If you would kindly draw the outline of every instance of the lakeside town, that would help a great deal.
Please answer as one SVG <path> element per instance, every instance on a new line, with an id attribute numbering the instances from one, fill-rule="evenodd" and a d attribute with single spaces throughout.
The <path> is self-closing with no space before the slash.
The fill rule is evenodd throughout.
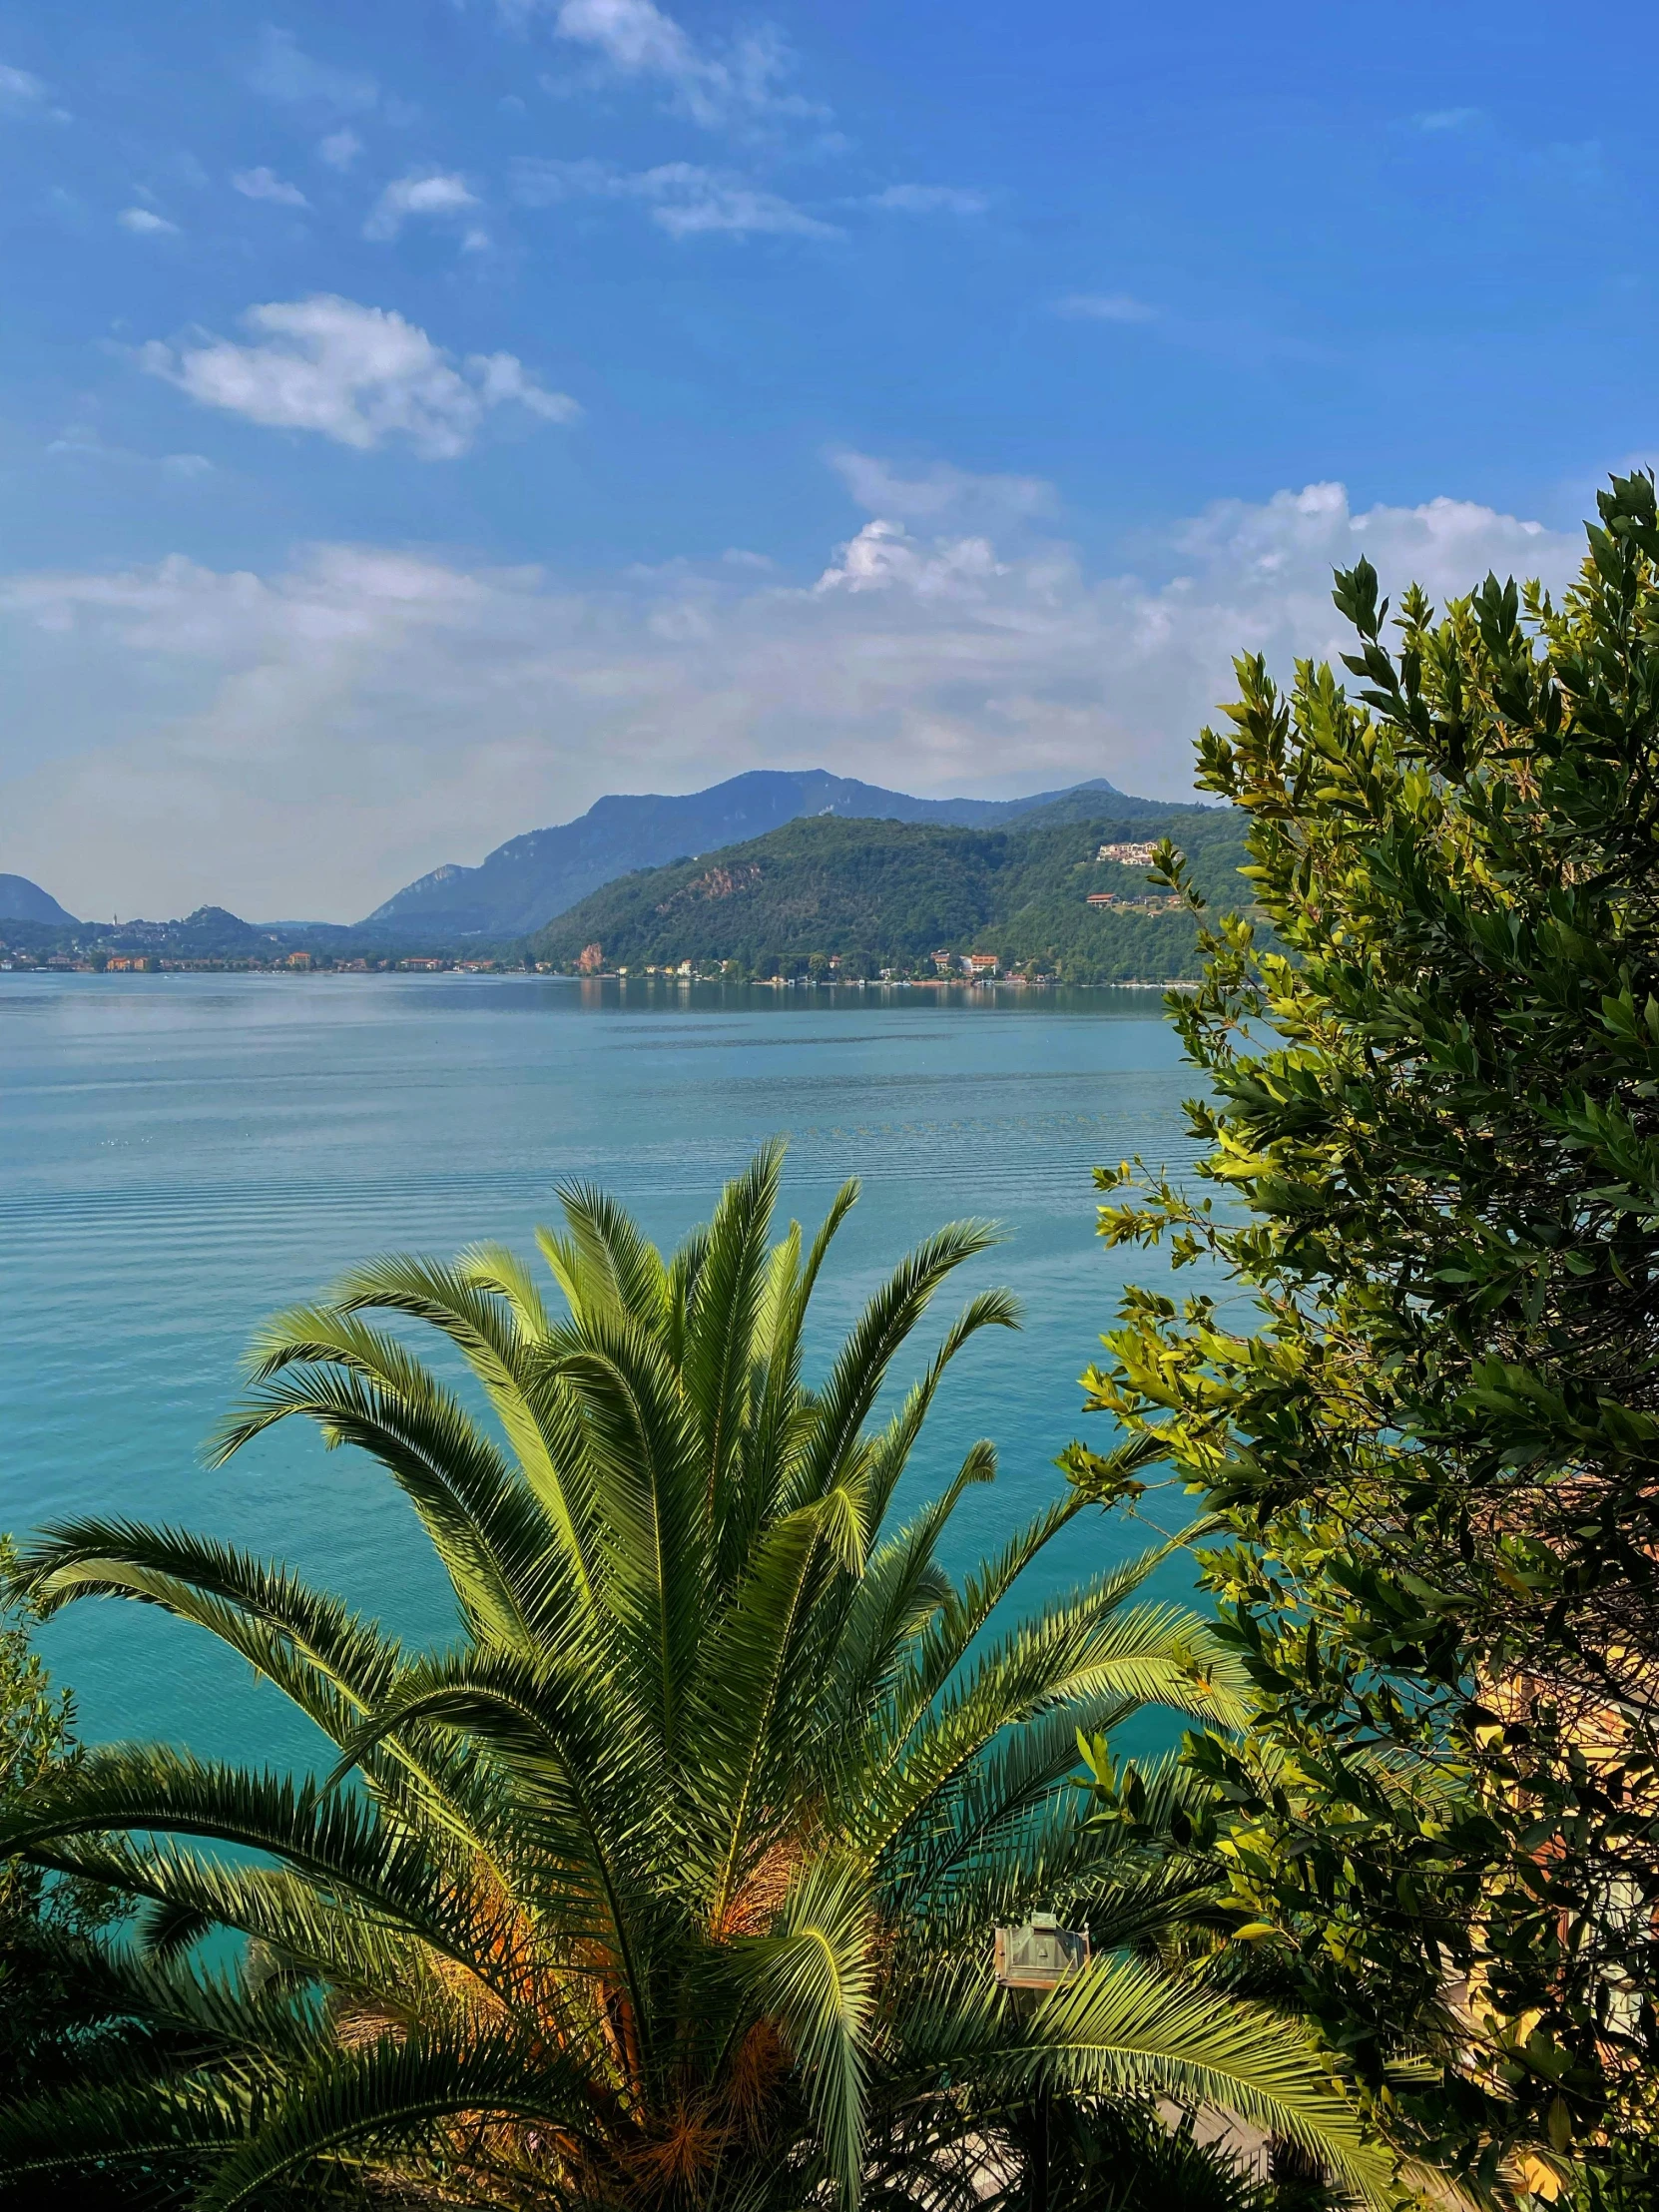
<path id="1" fill-rule="evenodd" d="M 425 956 L 394 958 L 337 958 L 300 951 L 264 959 L 248 956 L 191 958 L 152 954 L 113 954 L 101 956 L 37 955 L 20 948 L 0 950 L 0 973 L 18 971 L 95 974 L 182 974 L 227 973 L 270 975 L 464 974 L 537 974 L 555 976 L 566 972 L 555 963 L 505 956 L 476 958 Z M 757 973 L 738 961 L 682 961 L 638 966 L 606 967 L 599 945 L 588 947 L 571 972 L 583 978 L 743 983 L 782 988 L 803 985 L 888 983 L 917 984 L 1001 981 L 1044 984 L 1055 977 L 1006 967 L 996 953 L 935 952 L 928 969 L 910 972 L 887 965 L 865 974 L 837 955 L 810 954 L 797 972 Z"/>
<path id="2" fill-rule="evenodd" d="M 758 954 L 749 959 L 685 952 L 650 961 L 610 959 L 602 940 L 587 941 L 568 960 L 538 958 L 534 939 L 478 950 L 421 951 L 291 943 L 292 930 L 250 924 L 219 908 L 203 908 L 178 923 L 72 924 L 53 941 L 0 935 L 0 971 L 121 974 L 251 973 L 272 975 L 420 973 L 489 974 L 517 972 L 771 985 L 899 983 L 914 984 L 1003 981 L 1037 984 L 1066 979 L 1055 957 L 970 946 L 940 946 L 910 959 L 856 951 L 817 950 Z M 1168 915 L 1176 901 L 1166 888 L 1129 885 L 1116 889 L 1093 887 L 1071 895 L 1095 913 Z M 1116 840 L 1099 843 L 1092 864 L 1142 871 L 1154 866 L 1156 846 L 1149 840 Z M 877 913 L 875 927 L 892 931 Z M 341 929 L 334 938 L 357 935 Z"/>

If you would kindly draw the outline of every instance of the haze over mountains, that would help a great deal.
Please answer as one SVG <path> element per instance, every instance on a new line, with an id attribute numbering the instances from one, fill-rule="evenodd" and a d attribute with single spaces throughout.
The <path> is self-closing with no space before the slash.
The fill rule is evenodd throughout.
<path id="1" fill-rule="evenodd" d="M 974 828 L 1000 827 L 1084 792 L 1119 816 L 1169 812 L 1168 804 L 1139 800 L 1119 793 L 1105 780 L 1008 801 L 916 798 L 821 771 L 752 771 L 701 792 L 681 796 L 607 795 L 574 822 L 521 834 L 496 848 L 478 866 L 445 865 L 417 879 L 374 910 L 359 927 L 370 932 L 438 941 L 466 936 L 515 937 L 535 930 L 618 876 L 756 837 L 802 817 L 821 815 Z"/>
<path id="2" fill-rule="evenodd" d="M 1047 826 L 1108 816 L 1122 824 L 1185 811 L 1123 794 L 1104 779 L 1013 800 L 922 799 L 819 771 L 756 771 L 687 795 L 609 795 L 576 821 L 523 833 L 498 847 L 476 866 L 444 865 L 406 886 L 354 926 L 294 921 L 252 923 L 216 905 L 175 921 L 78 922 L 43 888 L 24 876 L 0 873 L 0 921 L 43 943 L 61 933 L 116 949 L 217 957 L 302 947 L 330 953 L 441 950 L 468 942 L 506 944 L 532 934 L 618 878 L 755 839 L 801 819 L 825 817 L 959 829 L 1003 829 L 1028 820 Z"/>

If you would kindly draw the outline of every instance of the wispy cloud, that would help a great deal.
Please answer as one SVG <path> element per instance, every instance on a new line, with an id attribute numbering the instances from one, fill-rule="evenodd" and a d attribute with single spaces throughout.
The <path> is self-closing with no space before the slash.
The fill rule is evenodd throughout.
<path id="1" fill-rule="evenodd" d="M 1257 371 L 1273 363 L 1329 364 L 1339 356 L 1329 344 L 1305 337 L 1277 322 L 1265 322 L 1244 311 L 1200 317 L 1169 310 L 1128 293 L 1073 293 L 1049 302 L 1054 314 L 1073 321 L 1144 330 L 1158 343 L 1227 362 L 1241 370 Z"/>
<path id="2" fill-rule="evenodd" d="M 511 353 L 471 354 L 460 363 L 402 315 L 323 293 L 300 301 L 256 304 L 241 318 L 254 337 L 246 345 L 220 339 L 176 348 L 154 340 L 139 350 L 139 364 L 201 402 L 266 426 L 310 431 L 363 451 L 400 439 L 426 459 L 454 459 L 471 448 L 488 409 L 513 402 L 544 421 L 570 422 L 582 411 L 571 396 L 545 389 Z"/>
<path id="3" fill-rule="evenodd" d="M 119 225 L 131 233 L 142 236 L 151 236 L 167 234 L 177 235 L 181 227 L 147 208 L 135 206 L 122 210 L 116 219 Z"/>
<path id="4" fill-rule="evenodd" d="M 1484 120 L 1484 111 L 1478 107 L 1463 106 L 1418 112 L 1410 118 L 1411 128 L 1426 134 L 1442 134 L 1466 131 Z"/>
<path id="5" fill-rule="evenodd" d="M 1126 292 L 1107 293 L 1076 293 L 1065 295 L 1054 303 L 1056 312 L 1068 318 L 1094 320 L 1123 324 L 1143 324 L 1159 319 L 1160 309 Z"/>
<path id="6" fill-rule="evenodd" d="M 716 234 L 738 237 L 767 234 L 827 238 L 841 237 L 839 229 L 779 196 L 732 175 L 685 162 L 668 163 L 643 172 L 627 173 L 595 161 L 568 162 L 524 160 L 514 166 L 514 195 L 526 206 L 546 206 L 587 197 L 645 204 L 653 222 L 676 239 Z"/>
<path id="7" fill-rule="evenodd" d="M 550 391 L 536 382 L 516 355 L 503 351 L 488 355 L 468 355 L 465 366 L 485 407 L 514 402 L 544 420 L 564 424 L 577 420 L 583 411 L 578 403 L 567 394 Z"/>
<path id="8" fill-rule="evenodd" d="M 290 33 L 268 25 L 262 34 L 255 62 L 249 72 L 249 82 L 262 96 L 280 104 L 331 110 L 338 113 L 366 111 L 378 104 L 379 86 L 372 76 L 336 68 L 305 55 Z"/>
<path id="9" fill-rule="evenodd" d="M 251 199 L 293 208 L 306 208 L 309 204 L 303 192 L 296 186 L 281 179 L 270 168 L 262 166 L 251 170 L 235 173 L 231 181 L 237 192 Z"/>
<path id="10" fill-rule="evenodd" d="M 48 457 L 118 468 L 152 470 L 180 479 L 196 479 L 213 473 L 213 464 L 206 456 L 192 452 L 151 455 L 105 442 L 94 425 L 80 422 L 68 424 L 45 448 Z"/>
<path id="11" fill-rule="evenodd" d="M 325 136 L 319 143 L 316 150 L 318 158 L 327 166 L 341 172 L 347 171 L 364 150 L 363 141 L 347 126 Z"/>
<path id="12" fill-rule="evenodd" d="M 991 204 L 989 196 L 979 191 L 949 187 L 914 184 L 899 184 L 867 197 L 864 204 L 874 208 L 915 215 L 942 213 L 966 217 L 976 216 L 987 212 Z"/>
<path id="13" fill-rule="evenodd" d="M 885 459 L 843 448 L 826 456 L 855 503 L 873 516 L 907 521 L 945 517 L 1005 520 L 1048 513 L 1055 505 L 1054 487 L 1044 479 L 1008 474 L 978 474 L 938 461 L 918 470 L 901 470 Z"/>
<path id="14" fill-rule="evenodd" d="M 1597 139 L 1543 140 L 1516 138 L 1492 112 L 1476 106 L 1460 106 L 1419 112 L 1396 119 L 1390 128 L 1397 139 L 1431 142 L 1443 158 L 1474 168 L 1495 186 L 1521 194 L 1545 194 L 1552 202 L 1564 196 L 1587 203 L 1601 200 L 1616 183 L 1605 143 Z"/>
<path id="15" fill-rule="evenodd" d="M 444 220 L 469 215 L 481 202 L 464 177 L 451 172 L 413 173 L 385 186 L 362 229 L 364 238 L 373 241 L 393 241 L 410 217 Z"/>
<path id="16" fill-rule="evenodd" d="M 719 50 L 699 42 L 679 21 L 649 0 L 556 0 L 553 28 L 560 39 L 586 49 L 614 75 L 656 82 L 667 91 L 671 105 L 699 126 L 712 129 L 768 117 L 823 118 L 829 111 L 784 88 L 796 65 L 793 51 L 776 27 L 762 24 Z"/>
<path id="17" fill-rule="evenodd" d="M 48 101 L 48 88 L 42 79 L 26 70 L 0 62 L 0 113 L 23 115 L 45 112 Z"/>

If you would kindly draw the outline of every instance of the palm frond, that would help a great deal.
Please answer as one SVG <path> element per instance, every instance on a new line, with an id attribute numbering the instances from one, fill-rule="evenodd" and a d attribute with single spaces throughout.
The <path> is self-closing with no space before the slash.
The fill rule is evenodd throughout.
<path id="1" fill-rule="evenodd" d="M 456 1258 L 456 1271 L 471 1287 L 506 1304 L 521 1340 L 530 1347 L 544 1343 L 552 1333 L 552 1325 L 534 1278 L 526 1264 L 511 1249 L 493 1242 L 466 1247 Z"/>
<path id="2" fill-rule="evenodd" d="M 380 1920 L 360 1897 L 333 1899 L 314 1882 L 285 1867 L 240 1864 L 182 1849 L 170 1842 L 142 1844 L 120 1835 L 56 1843 L 36 1850 L 34 1857 L 53 1871 L 100 1882 L 131 1898 L 149 1901 L 135 1924 L 135 1956 L 154 1962 L 186 1961 L 202 1938 L 216 1931 L 233 1930 L 338 1989 L 373 1994 L 392 2010 L 418 2005 L 431 1963 L 419 1937 Z M 120 1961 L 124 1950 L 112 1945 L 108 1955 Z"/>
<path id="3" fill-rule="evenodd" d="M 1216 2105 L 1306 2148 L 1365 2203 L 1382 2208 L 1392 2201 L 1395 2160 L 1367 2136 L 1358 2115 L 1321 2063 L 1308 2036 L 1265 2009 L 1240 2005 L 1178 1982 L 1148 1965 L 1107 1958 L 1047 1997 L 1031 2024 L 1030 2051 L 1012 2059 L 1012 2070 L 1074 2092 L 1129 2089 L 1171 2096 L 1180 2103 Z"/>
<path id="4" fill-rule="evenodd" d="M 877 1526 L 884 1519 L 891 1497 L 908 1464 L 910 1454 L 950 1364 L 971 1340 L 987 1327 L 1016 1331 L 1022 1326 L 1019 1302 L 1003 1289 L 992 1289 L 975 1295 L 952 1323 L 924 1376 L 913 1384 L 876 1445 L 872 1487 L 872 1517 Z"/>
<path id="5" fill-rule="evenodd" d="M 727 1187 L 702 1245 L 694 1292 L 689 1298 L 679 1371 L 698 1430 L 699 1454 L 705 1477 L 704 1511 L 711 1529 L 723 1524 L 748 1422 L 757 1331 L 767 1291 L 770 1263 L 768 1241 L 783 1165 L 783 1146 L 777 1143 L 762 1149 L 745 1174 Z"/>
<path id="6" fill-rule="evenodd" d="M 936 1564 L 937 1545 L 966 1488 L 995 1479 L 995 1452 L 982 1440 L 972 1445 L 950 1487 L 908 1526 L 872 1552 L 861 1575 L 848 1585 L 825 1698 L 824 1726 L 830 1738 L 842 1742 L 893 1687 L 898 1663 L 928 1619 L 953 1596 L 952 1587 Z"/>
<path id="7" fill-rule="evenodd" d="M 53 1525 L 19 1550 L 17 1586 L 47 1615 L 80 1597 L 119 1595 L 150 1603 L 209 1630 L 273 1680 L 330 1736 L 383 1697 L 399 1665 L 398 1645 L 333 1598 L 313 1591 L 286 1569 L 269 1567 L 246 1552 L 175 1529 L 91 1518 Z"/>
<path id="8" fill-rule="evenodd" d="M 269 1854 L 338 1898 L 355 1900 L 376 1918 L 465 1962 L 469 1931 L 455 1895 L 452 1874 L 411 1839 L 389 1830 L 374 1808 L 355 1798 L 271 1775 L 258 1775 L 155 1746 L 90 1751 L 48 1790 L 0 1810 L 0 1857 L 112 1831 L 198 1837 Z"/>
<path id="9" fill-rule="evenodd" d="M 888 1729 L 900 1737 L 918 1722 L 965 1659 L 996 1608 L 1005 1600 L 1026 1571 L 1084 1507 L 1074 1490 L 1048 1506 L 1011 1537 L 1000 1553 L 965 1578 L 960 1589 L 934 1614 L 894 1695 Z M 1130 1559 L 1090 1584 L 1090 1602 L 1097 1618 L 1104 1619 L 1133 1597 L 1162 1562 L 1185 1543 L 1185 1532 Z"/>
<path id="10" fill-rule="evenodd" d="M 868 1303 L 838 1355 L 817 1402 L 815 1431 L 799 1475 L 798 1501 L 804 1503 L 825 1495 L 838 1480 L 894 1359 L 926 1311 L 935 1292 L 953 1272 L 996 1244 L 1000 1233 L 989 1223 L 968 1221 L 947 1225 L 909 1253 Z"/>
<path id="11" fill-rule="evenodd" d="M 646 1240 L 628 1214 L 601 1189 L 573 1180 L 556 1188 L 569 1233 L 567 1240 L 547 1239 L 541 1244 L 580 1326 L 629 1321 L 648 1328 L 663 1318 L 668 1275 L 660 1255 Z"/>
<path id="12" fill-rule="evenodd" d="M 672 1755 L 679 1749 L 704 1621 L 704 1597 L 711 1573 L 706 1487 L 691 1412 L 659 1345 L 637 1321 L 598 1319 L 585 1327 L 581 1346 L 560 1356 L 556 1374 L 579 1400 L 594 1483 L 607 1497 L 608 1601 L 636 1650 L 635 1695 L 656 1715 L 662 1741 Z"/>
<path id="13" fill-rule="evenodd" d="M 350 1444 L 373 1455 L 387 1468 L 419 1516 L 467 1611 L 487 1633 L 511 1636 L 524 1632 L 526 1601 L 545 1583 L 550 1531 L 535 1490 L 516 1478 L 497 1446 L 479 1430 L 454 1395 L 392 1341 L 349 1321 L 329 1338 L 312 1310 L 293 1317 L 305 1333 L 290 1340 L 278 1369 L 275 1349 L 266 1363 L 275 1379 L 263 1381 L 213 1443 L 212 1462 L 221 1465 L 257 1435 L 295 1415 L 314 1422 L 330 1446 Z M 509 1431 L 519 1449 L 533 1436 L 533 1457 L 546 1458 L 545 1441 L 517 1382 L 501 1378 L 495 1395 L 513 1401 Z M 581 1555 L 567 1544 L 567 1555 L 580 1580 Z"/>
<path id="14" fill-rule="evenodd" d="M 855 1860 L 836 1858 L 809 1864 L 792 1886 L 774 1931 L 763 1937 L 741 1938 L 734 1946 L 734 1964 L 761 2007 L 776 2020 L 787 2044 L 806 2076 L 808 2100 L 824 2137 L 828 2163 L 844 2206 L 856 2205 L 865 2146 L 864 2039 L 875 1997 L 874 1913 L 867 1869 Z"/>
<path id="15" fill-rule="evenodd" d="M 476 2037 L 382 2036 L 362 2046 L 336 2050 L 273 2109 L 220 2166 L 197 2202 L 201 2212 L 231 2212 L 280 2178 L 296 2176 L 367 2144 L 394 2150 L 444 2149 L 440 2123 L 465 2115 L 474 2125 L 492 2120 L 541 2123 L 550 2129 L 591 2121 L 580 2075 L 560 2054 L 510 2031 Z"/>
<path id="16" fill-rule="evenodd" d="M 965 1680 L 948 1691 L 899 1736 L 887 1733 L 880 1757 L 880 1769 L 854 1830 L 863 1849 L 878 1850 L 1004 1732 L 1051 1709 L 1107 1699 L 1128 1709 L 1147 1704 L 1224 1725 L 1239 1708 L 1229 1677 L 1231 1664 L 1203 1619 L 1181 1607 L 1148 1604 L 1119 1613 L 1098 1591 L 1052 1604 L 973 1660 Z"/>

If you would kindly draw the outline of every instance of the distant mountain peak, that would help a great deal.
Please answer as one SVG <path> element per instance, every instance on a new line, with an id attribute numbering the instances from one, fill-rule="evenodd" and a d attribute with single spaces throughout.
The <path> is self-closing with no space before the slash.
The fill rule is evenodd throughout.
<path id="1" fill-rule="evenodd" d="M 575 820 L 514 835 L 473 866 L 445 862 L 406 885 L 368 915 L 362 927 L 391 938 L 417 932 L 422 938 L 517 937 L 540 927 L 607 883 L 633 871 L 754 837 L 808 815 L 991 828 L 1084 794 L 1108 800 L 1123 814 L 1167 811 L 1168 804 L 1127 798 L 1104 778 L 1014 800 L 921 799 L 818 770 L 750 770 L 702 791 L 684 795 L 606 794 Z"/>

